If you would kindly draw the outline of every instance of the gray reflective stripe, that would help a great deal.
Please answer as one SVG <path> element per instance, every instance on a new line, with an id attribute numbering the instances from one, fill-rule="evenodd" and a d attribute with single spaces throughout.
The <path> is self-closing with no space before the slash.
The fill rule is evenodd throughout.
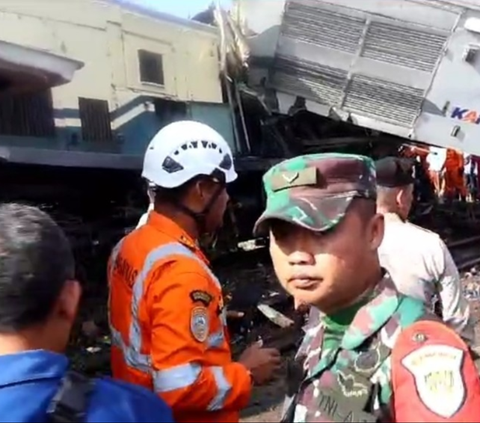
<path id="1" fill-rule="evenodd" d="M 126 345 L 120 332 L 115 329 L 112 325 L 110 325 L 111 337 L 111 341 L 112 345 L 113 345 L 121 350 L 125 361 L 128 366 L 149 374 L 151 373 L 152 369 L 150 356 L 142 353 L 138 353 L 127 345 Z"/>
<path id="2" fill-rule="evenodd" d="M 211 411 L 218 410 L 223 408 L 227 397 L 230 392 L 232 387 L 226 378 L 222 367 L 215 366 L 210 368 L 213 373 L 216 382 L 217 388 L 217 393 L 208 406 L 207 409 Z"/>
<path id="3" fill-rule="evenodd" d="M 203 368 L 198 364 L 190 363 L 173 367 L 165 370 L 154 372 L 153 377 L 154 388 L 156 393 L 163 393 L 187 387 L 195 383 Z M 232 388 L 225 376 L 222 367 L 213 366 L 205 368 L 210 370 L 213 374 L 217 388 L 217 392 L 215 396 L 207 407 L 207 410 L 212 411 L 222 409 L 225 403 L 225 400 Z"/>
<path id="4" fill-rule="evenodd" d="M 190 363 L 163 370 L 155 371 L 152 365 L 150 356 L 141 352 L 141 330 L 139 316 L 139 307 L 144 291 L 144 285 L 149 273 L 157 262 L 173 255 L 180 255 L 194 259 L 201 264 L 221 290 L 221 285 L 216 277 L 205 263 L 189 249 L 180 243 L 170 243 L 154 249 L 147 255 L 142 269 L 137 276 L 132 287 L 131 320 L 128 343 L 123 338 L 120 332 L 110 323 L 112 344 L 122 350 L 124 358 L 128 366 L 142 371 L 151 374 L 156 392 L 166 392 L 181 388 L 185 388 L 195 383 L 202 369 L 201 365 Z M 232 386 L 228 383 L 221 367 L 211 367 L 217 386 L 217 394 L 208 407 L 209 410 L 216 410 L 222 408 L 226 397 Z M 219 331 L 210 335 L 207 340 L 207 348 L 219 348 L 225 339 L 223 326 Z M 122 244 L 123 240 L 116 245 L 111 256 L 111 273 Z M 225 309 L 221 317 L 222 325 L 226 324 Z"/>
<path id="5" fill-rule="evenodd" d="M 153 376 L 153 380 L 155 392 L 162 393 L 172 391 L 178 389 L 187 387 L 195 383 L 203 368 L 198 364 L 192 363 L 176 366 L 168 369 L 154 372 Z"/>
<path id="6" fill-rule="evenodd" d="M 217 348 L 221 347 L 225 339 L 224 333 L 224 329 L 223 328 L 218 331 L 210 335 L 209 336 L 206 342 L 208 348 Z"/>

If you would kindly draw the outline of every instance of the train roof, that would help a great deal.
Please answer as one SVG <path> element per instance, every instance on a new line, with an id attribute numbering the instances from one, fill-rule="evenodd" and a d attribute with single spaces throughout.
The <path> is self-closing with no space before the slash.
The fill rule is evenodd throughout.
<path id="1" fill-rule="evenodd" d="M 473 9 L 480 10 L 480 0 L 409 0 L 414 2 L 419 3 L 427 4 L 431 6 L 433 5 L 440 8 L 444 7 L 449 8 L 468 8 Z"/>

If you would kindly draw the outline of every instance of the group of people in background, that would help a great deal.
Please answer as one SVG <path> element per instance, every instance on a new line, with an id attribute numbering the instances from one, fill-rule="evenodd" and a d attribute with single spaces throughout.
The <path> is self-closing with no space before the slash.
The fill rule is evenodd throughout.
<path id="1" fill-rule="evenodd" d="M 428 177 L 432 189 L 432 193 L 439 203 L 457 201 L 477 202 L 479 199 L 480 176 L 478 172 L 480 164 L 480 157 L 464 152 L 459 151 L 452 148 L 432 147 L 410 147 L 404 150 L 404 155 L 416 159 L 421 169 Z"/>

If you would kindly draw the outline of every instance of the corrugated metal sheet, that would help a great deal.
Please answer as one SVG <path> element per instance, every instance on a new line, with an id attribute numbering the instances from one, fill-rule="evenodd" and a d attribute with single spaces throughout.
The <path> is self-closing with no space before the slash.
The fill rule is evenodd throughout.
<path id="1" fill-rule="evenodd" d="M 283 18 L 281 38 L 302 42 L 297 44 L 280 40 L 270 82 L 278 90 L 331 106 L 342 107 L 347 111 L 404 127 L 410 127 L 419 115 L 424 95 L 425 82 L 422 89 L 398 83 L 398 75 L 406 76 L 401 81 L 408 81 L 420 74 L 424 81 L 432 77 L 450 35 L 449 31 L 413 23 L 407 20 L 392 19 L 383 15 L 358 10 L 351 7 L 336 6 L 332 1 L 325 2 L 317 0 L 288 0 Z M 315 56 L 319 58 L 320 64 L 314 61 Z"/>
<path id="2" fill-rule="evenodd" d="M 362 55 L 363 57 L 423 71 L 432 72 L 439 58 L 443 48 L 448 38 L 448 33 L 441 35 L 424 30 L 410 28 L 405 25 L 400 26 L 392 24 L 377 22 L 372 22 L 367 32 Z"/>
<path id="3" fill-rule="evenodd" d="M 282 31 L 283 35 L 293 39 L 298 40 L 316 45 L 347 52 L 354 53 L 358 49 L 365 23 L 365 19 L 355 17 L 328 10 L 320 6 L 319 2 L 308 0 L 297 0 L 288 2 L 284 17 Z"/>
<path id="4" fill-rule="evenodd" d="M 399 84 L 361 75 L 355 75 L 350 82 L 345 100 L 344 106 L 345 110 L 357 113 L 366 116 L 372 117 L 382 121 L 409 126 L 413 123 L 420 110 L 424 94 L 423 90 Z"/>
<path id="5" fill-rule="evenodd" d="M 342 93 L 346 85 L 347 77 L 347 72 L 340 69 L 324 66 L 317 63 L 299 59 L 294 57 L 276 57 L 274 65 L 274 72 L 272 80 L 273 85 L 282 91 L 288 92 L 294 94 L 325 104 L 335 105 L 339 103 L 342 97 Z"/>

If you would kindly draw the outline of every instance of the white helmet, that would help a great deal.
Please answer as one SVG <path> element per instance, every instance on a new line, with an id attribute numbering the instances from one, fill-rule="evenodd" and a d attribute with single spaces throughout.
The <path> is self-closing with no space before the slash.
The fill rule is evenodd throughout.
<path id="1" fill-rule="evenodd" d="M 227 183 L 233 182 L 237 177 L 234 167 L 231 149 L 223 137 L 216 131 L 207 125 L 194 121 L 177 121 L 166 126 L 157 133 L 150 142 L 145 153 L 142 176 L 157 186 L 165 188 L 174 188 L 182 185 L 196 176 L 203 175 L 218 175 Z"/>

